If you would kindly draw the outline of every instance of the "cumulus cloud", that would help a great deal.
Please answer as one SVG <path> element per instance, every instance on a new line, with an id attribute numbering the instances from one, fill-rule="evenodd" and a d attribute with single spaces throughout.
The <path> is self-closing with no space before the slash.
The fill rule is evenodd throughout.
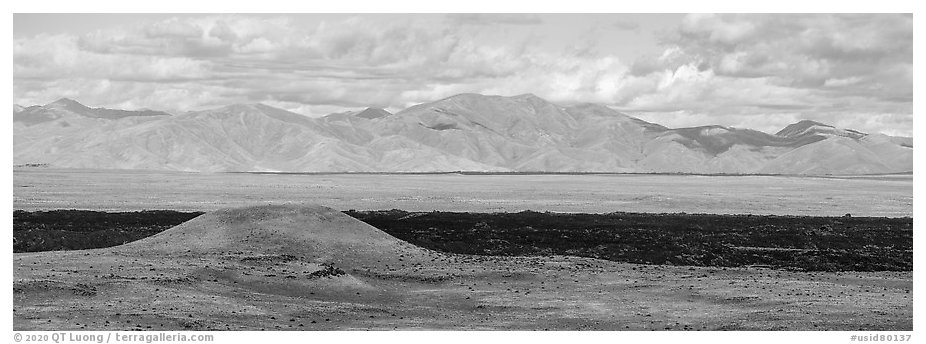
<path id="1" fill-rule="evenodd" d="M 371 20 L 363 15 L 306 24 L 287 16 L 212 15 L 176 18 L 86 33 L 14 37 L 14 98 L 23 105 L 47 102 L 66 95 L 94 106 L 139 107 L 181 111 L 240 102 L 264 102 L 315 116 L 332 111 L 371 106 L 398 109 L 464 92 L 507 95 L 530 93 L 566 105 L 579 102 L 603 103 L 669 126 L 717 124 L 757 128 L 773 132 L 792 121 L 807 118 L 866 131 L 887 131 L 910 134 L 912 119 L 912 17 L 897 15 L 687 15 L 672 32 L 660 34 L 663 51 L 627 62 L 607 53 L 595 44 L 618 44 L 622 42 L 590 41 L 575 37 L 560 45 L 544 45 L 545 37 L 535 35 L 503 36 L 512 30 L 535 30 L 553 23 L 538 15 L 498 14 L 452 14 L 433 20 Z M 611 27 L 653 35 L 633 21 L 610 22 Z"/>
<path id="2" fill-rule="evenodd" d="M 651 93 L 645 93 L 621 105 L 642 110 L 672 104 L 691 113 L 700 113 L 722 118 L 727 114 L 736 114 L 744 124 L 753 123 L 753 127 L 770 127 L 780 124 L 782 118 L 795 117 L 817 119 L 828 123 L 854 125 L 861 130 L 903 132 L 911 135 L 912 126 L 901 129 L 892 126 L 901 123 L 893 120 L 881 125 L 867 118 L 912 117 L 912 17 L 905 15 L 789 15 L 690 15 L 685 17 L 677 31 L 663 38 L 667 48 L 661 57 L 637 60 L 631 67 L 631 74 L 638 78 L 661 79 L 661 84 Z M 667 112 L 665 118 L 681 123 L 680 114 Z"/>
<path id="3" fill-rule="evenodd" d="M 324 22 L 300 31 L 288 18 L 260 19 L 236 16 L 208 16 L 196 18 L 175 18 L 127 29 L 95 32 L 80 36 L 31 37 L 17 39 L 14 56 L 16 80 L 82 80 L 136 81 L 145 83 L 194 81 L 222 93 L 220 99 L 239 97 L 239 101 L 274 101 L 321 105 L 393 107 L 433 100 L 437 90 L 464 90 L 474 92 L 536 92 L 534 85 L 547 85 L 550 95 L 559 100 L 570 100 L 568 93 L 587 93 L 586 85 L 594 85 L 594 76 L 616 67 L 612 57 L 602 59 L 544 53 L 527 52 L 525 44 L 488 45 L 478 43 L 470 31 L 454 30 L 452 25 L 437 28 L 412 22 L 372 23 L 357 17 L 335 22 Z M 486 15 L 485 21 L 509 24 L 534 23 L 536 18 L 529 16 Z M 34 85 L 20 82 L 20 94 Z M 552 83 L 545 83 L 543 75 L 551 71 Z M 43 90 L 53 100 L 55 87 Z M 473 23 L 480 16 L 462 16 Z M 215 97 L 201 102 L 214 103 Z M 438 87 L 434 85 L 455 85 L 451 87 Z"/>
<path id="4" fill-rule="evenodd" d="M 487 14 L 472 13 L 468 14 L 452 14 L 446 15 L 451 23 L 461 25 L 489 25 L 493 24 L 514 25 L 538 25 L 543 23 L 542 19 L 535 15 L 525 14 Z"/>
<path id="5" fill-rule="evenodd" d="M 93 52 L 81 49 L 75 37 L 64 35 L 41 35 L 35 38 L 14 40 L 13 54 L 14 58 L 14 79 L 37 79 L 54 80 L 64 78 L 82 77 L 115 80 L 132 80 L 159 81 L 202 78 L 206 76 L 211 62 L 184 57 L 174 57 L 131 55 L 125 56 Z"/>
<path id="6" fill-rule="evenodd" d="M 797 86 L 820 87 L 828 80 L 861 77 L 874 82 L 887 80 L 885 74 L 900 74 L 894 69 L 900 66 L 912 66 L 912 17 L 899 15 L 692 15 L 684 20 L 673 43 L 677 44 L 690 56 L 708 64 L 720 74 L 743 77 L 767 76 L 775 77 L 778 82 Z M 904 83 L 910 81 L 907 77 L 897 81 L 896 87 L 909 89 Z"/>
<path id="7" fill-rule="evenodd" d="M 621 30 L 628 31 L 632 31 L 639 32 L 640 28 L 640 24 L 638 22 L 627 20 L 617 20 L 612 23 L 612 26 Z"/>

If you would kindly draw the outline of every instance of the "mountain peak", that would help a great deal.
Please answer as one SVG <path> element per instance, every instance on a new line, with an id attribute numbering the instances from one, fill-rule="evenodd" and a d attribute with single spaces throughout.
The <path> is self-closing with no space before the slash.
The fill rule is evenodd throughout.
<path id="1" fill-rule="evenodd" d="M 492 102 L 496 103 L 501 102 L 514 102 L 527 101 L 535 103 L 546 104 L 550 102 L 532 93 L 528 93 L 512 96 L 491 95 L 487 95 L 476 93 L 462 93 L 453 95 L 428 104 L 451 103 L 463 104 L 483 102 Z"/>
<path id="2" fill-rule="evenodd" d="M 385 117 L 392 115 L 393 114 L 383 109 L 379 108 L 368 107 L 364 110 L 360 112 L 355 114 L 354 116 L 367 119 L 373 119 Z"/>
<path id="3" fill-rule="evenodd" d="M 253 114 L 284 111 L 286 110 L 276 108 L 271 106 L 260 103 L 236 103 L 234 104 L 228 105 L 206 111 L 218 112 L 237 113 Z"/>
<path id="4" fill-rule="evenodd" d="M 486 98 L 491 96 L 488 96 L 476 93 L 461 93 L 454 95 L 450 96 L 443 99 L 441 100 L 456 100 L 471 101 L 473 100 Z"/>
<path id="5" fill-rule="evenodd" d="M 546 101 L 546 100 L 532 93 L 524 93 L 526 94 L 522 94 L 511 97 L 511 98 L 516 99 L 531 100 L 535 100 Z"/>
<path id="6" fill-rule="evenodd" d="M 837 128 L 833 126 L 810 120 L 803 120 L 786 127 L 774 135 L 782 137 L 790 138 L 807 135 L 838 136 L 855 139 L 859 139 L 868 135 L 868 134 L 857 131 L 857 130 Z"/>
<path id="7" fill-rule="evenodd" d="M 63 97 L 49 104 L 80 104 L 80 103 L 72 99 L 65 97 Z"/>
<path id="8" fill-rule="evenodd" d="M 54 102 L 47 104 L 46 107 L 64 109 L 73 111 L 77 111 L 88 110 L 89 108 L 82 104 L 74 100 L 67 98 L 60 98 Z"/>
<path id="9" fill-rule="evenodd" d="M 802 134 L 815 127 L 830 128 L 834 128 L 833 126 L 825 124 L 811 120 L 801 120 L 801 121 L 791 124 L 787 126 L 775 134 L 776 136 L 789 137 L 796 136 Z"/>
<path id="10" fill-rule="evenodd" d="M 224 117 L 229 116 L 242 116 L 252 118 L 257 118 L 264 117 L 285 122 L 302 124 L 311 123 L 312 121 L 309 117 L 283 109 L 260 103 L 238 103 L 217 108 L 193 112 L 188 115 L 198 116 L 202 115 Z"/>
<path id="11" fill-rule="evenodd" d="M 235 103 L 233 104 L 232 104 L 220 107 L 219 109 L 225 110 L 238 111 L 246 111 L 259 109 L 256 103 Z"/>
<path id="12" fill-rule="evenodd" d="M 819 122 L 811 120 L 805 120 L 807 119 L 794 123 L 789 126 L 800 126 L 807 127 L 814 126 L 833 127 L 833 126 Z"/>

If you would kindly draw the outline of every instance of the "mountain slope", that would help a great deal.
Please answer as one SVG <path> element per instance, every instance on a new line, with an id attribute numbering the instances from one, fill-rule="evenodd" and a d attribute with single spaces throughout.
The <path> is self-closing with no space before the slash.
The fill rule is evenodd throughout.
<path id="1" fill-rule="evenodd" d="M 54 102 L 41 106 L 32 106 L 25 108 L 14 106 L 14 121 L 26 125 L 33 125 L 61 119 L 80 117 L 113 120 L 131 117 L 160 116 L 170 116 L 166 112 L 148 110 L 132 111 L 101 108 L 89 108 L 73 100 L 67 98 L 63 98 Z"/>
<path id="2" fill-rule="evenodd" d="M 809 120 L 803 120 L 787 126 L 774 135 L 776 136 L 792 138 L 796 137 L 815 136 L 823 138 L 831 136 L 839 136 L 857 139 L 868 135 L 864 133 L 849 129 L 840 129 L 832 126 Z"/>
<path id="3" fill-rule="evenodd" d="M 646 130 L 660 127 L 631 117 L 602 106 L 588 105 L 561 107 L 529 94 L 512 97 L 488 96 L 473 94 L 462 94 L 434 102 L 417 105 L 374 123 L 371 130 L 386 135 L 399 135 L 463 158 L 521 171 L 627 171 L 633 168 L 633 159 L 638 158 L 639 144 L 653 135 Z"/>
<path id="4" fill-rule="evenodd" d="M 52 140 L 37 140 L 19 145 L 14 155 L 14 163 L 47 163 L 54 166 L 84 168 L 133 169 L 159 169 L 212 172 L 229 171 L 311 171 L 315 172 L 432 171 L 459 166 L 469 170 L 499 170 L 492 167 L 463 159 L 448 157 L 412 142 L 403 142 L 402 138 L 384 139 L 369 148 L 352 142 L 372 141 L 372 135 L 364 139 L 346 136 L 343 132 L 307 117 L 260 104 L 237 104 L 217 109 L 194 112 L 153 121 L 142 122 L 124 128 L 112 129 L 113 123 L 69 134 Z M 421 157 L 414 162 L 398 160 L 386 153 L 410 155 L 409 150 Z M 394 148 L 387 153 L 382 150 L 388 147 Z"/>
<path id="5" fill-rule="evenodd" d="M 509 97 L 462 94 L 432 102 L 416 105 L 394 114 L 375 108 L 311 118 L 261 104 L 239 104 L 174 116 L 158 111 L 127 111 L 88 107 L 66 98 L 44 106 L 14 107 L 14 164 L 42 163 L 62 167 L 128 169 L 157 169 L 211 172 L 234 171 L 353 172 L 523 171 L 536 172 L 647 172 L 825 174 L 886 173 L 912 171 L 912 139 L 863 133 L 807 120 L 792 124 L 773 135 L 753 130 L 718 126 L 707 126 L 671 129 L 623 114 L 605 106 L 593 104 L 559 106 L 530 94 Z"/>

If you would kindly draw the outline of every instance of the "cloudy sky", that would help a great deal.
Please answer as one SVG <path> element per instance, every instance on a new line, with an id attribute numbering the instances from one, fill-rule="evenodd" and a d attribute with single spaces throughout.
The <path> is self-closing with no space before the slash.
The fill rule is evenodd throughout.
<path id="1" fill-rule="evenodd" d="M 14 14 L 13 97 L 18 105 L 44 104 L 65 96 L 94 107 L 147 108 L 178 112 L 242 103 L 260 102 L 311 116 L 375 106 L 395 110 L 465 92 L 504 95 L 533 94 L 563 105 L 581 102 L 603 103 L 637 117 L 672 127 L 718 124 L 773 132 L 800 119 L 812 119 L 847 128 L 898 135 L 912 135 L 913 127 L 913 20 L 911 15 L 826 15 L 530 14 L 361 14 L 245 15 L 81 14 Z"/>

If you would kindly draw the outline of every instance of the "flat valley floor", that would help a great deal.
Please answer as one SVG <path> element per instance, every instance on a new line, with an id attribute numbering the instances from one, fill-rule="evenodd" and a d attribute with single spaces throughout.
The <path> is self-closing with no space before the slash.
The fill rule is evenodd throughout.
<path id="1" fill-rule="evenodd" d="M 180 172 L 81 170 L 35 168 L 15 168 L 13 174 L 14 210 L 40 210 L 71 209 L 114 211 L 160 210 L 203 211 L 260 204 L 303 203 L 324 205 L 341 210 L 376 210 L 399 209 L 409 211 L 515 212 L 525 210 L 582 213 L 635 212 L 646 213 L 686 213 L 842 216 L 847 213 L 856 216 L 913 217 L 913 176 L 909 174 L 893 175 L 826 177 L 768 176 L 632 175 L 522 175 L 392 174 L 377 175 L 359 174 L 304 174 L 188 173 Z"/>
<path id="2" fill-rule="evenodd" d="M 493 257 L 438 253 L 406 243 L 338 211 L 350 209 L 380 209 L 482 211 L 516 211 L 521 209 L 581 212 L 637 211 L 822 215 L 912 216 L 912 176 L 841 178 L 646 176 L 270 175 L 34 170 L 14 170 L 14 209 L 140 210 L 145 209 L 204 210 L 206 214 L 169 230 L 132 243 L 104 249 L 14 254 L 14 330 L 349 330 L 353 329 L 650 330 L 912 330 L 912 272 L 795 272 L 754 267 L 736 268 L 641 265 L 567 256 Z"/>

